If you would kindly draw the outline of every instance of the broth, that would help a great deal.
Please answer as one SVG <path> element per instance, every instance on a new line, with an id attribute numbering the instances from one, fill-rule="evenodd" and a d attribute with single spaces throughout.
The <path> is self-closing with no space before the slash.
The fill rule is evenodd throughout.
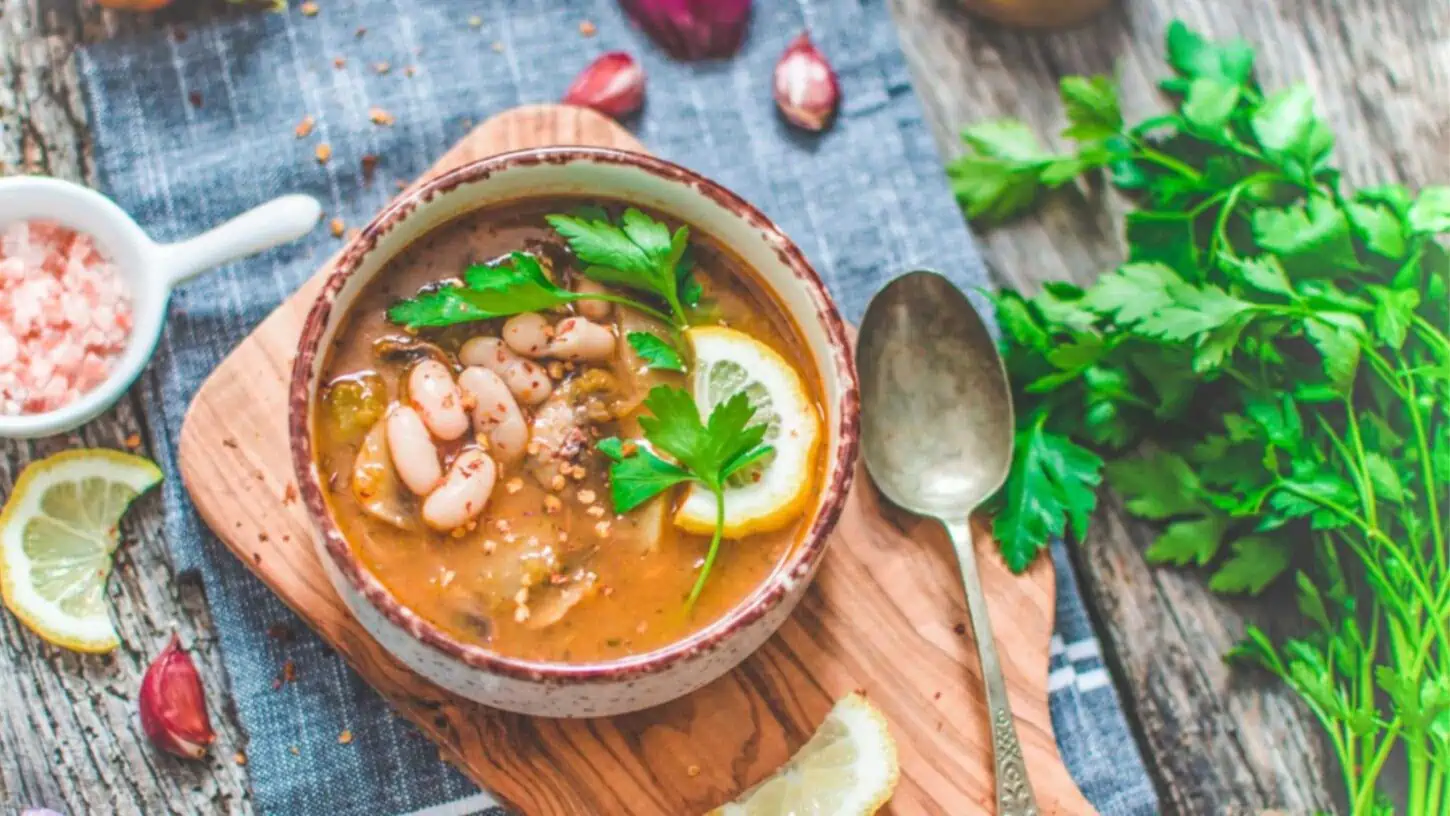
<path id="1" fill-rule="evenodd" d="M 401 603 L 462 641 L 482 644 L 503 655 L 542 661 L 587 662 L 645 652 L 676 642 L 725 615 L 766 580 L 790 553 L 812 519 L 825 463 L 825 444 L 811 444 L 808 501 L 775 529 L 723 542 L 697 603 L 685 604 L 710 546 L 710 536 L 688 533 L 671 523 L 685 488 L 673 489 L 629 512 L 619 514 L 611 502 L 610 459 L 594 447 L 602 437 L 640 438 L 641 401 L 651 385 L 688 386 L 686 374 L 643 370 L 621 335 L 661 326 L 633 308 L 617 305 L 593 322 L 608 329 L 615 349 L 606 359 L 566 361 L 544 355 L 536 362 L 553 393 L 535 405 L 520 395 L 516 401 L 529 429 L 528 448 L 517 462 L 498 436 L 470 431 L 451 441 L 434 438 L 442 471 L 481 448 L 495 461 L 496 478 L 481 515 L 446 532 L 430 528 L 427 499 L 397 486 L 410 469 L 398 466 L 392 403 L 405 393 L 415 406 L 429 393 L 417 370 L 436 357 L 457 378 L 461 356 L 476 360 L 472 337 L 499 337 L 507 321 L 501 318 L 408 332 L 388 319 L 389 306 L 460 277 L 469 265 L 490 263 L 520 250 L 539 260 L 553 281 L 566 288 L 583 287 L 582 265 L 543 216 L 601 203 L 614 215 L 625 208 L 615 203 L 549 197 L 475 211 L 432 231 L 392 260 L 352 305 L 329 350 L 314 418 L 314 446 L 327 497 L 341 529 L 363 563 Z M 821 388 L 810 355 L 788 315 L 772 301 L 740 258 L 694 229 L 689 242 L 695 276 L 704 294 L 690 321 L 732 327 L 767 345 L 799 373 L 818 427 Z M 580 301 L 540 314 L 553 326 L 551 343 L 562 343 L 570 320 L 601 313 L 598 301 Z M 611 286 L 608 291 L 643 300 L 637 293 Z"/>

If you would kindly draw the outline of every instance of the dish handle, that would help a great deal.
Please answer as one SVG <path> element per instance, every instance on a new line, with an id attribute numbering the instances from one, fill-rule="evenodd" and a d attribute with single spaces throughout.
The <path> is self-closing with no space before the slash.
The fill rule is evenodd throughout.
<path id="1" fill-rule="evenodd" d="M 321 217 L 321 204 L 310 195 L 294 194 L 277 198 L 245 212 L 210 230 L 187 240 L 157 247 L 156 265 L 169 286 L 173 287 L 217 266 L 296 240 L 311 231 Z"/>

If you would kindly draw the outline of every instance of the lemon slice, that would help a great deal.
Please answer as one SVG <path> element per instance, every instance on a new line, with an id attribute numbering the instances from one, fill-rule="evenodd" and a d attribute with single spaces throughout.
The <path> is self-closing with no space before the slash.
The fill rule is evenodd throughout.
<path id="1" fill-rule="evenodd" d="M 98 653 L 113 650 L 120 642 L 110 620 L 104 592 L 118 538 L 118 524 L 132 500 L 161 481 L 161 470 L 150 460 L 113 450 L 85 449 L 61 453 L 31 464 L 21 473 L 0 515 L 0 589 L 5 605 L 25 624 L 50 643 L 77 651 Z"/>
<path id="2" fill-rule="evenodd" d="M 734 476 L 726 489 L 724 537 L 734 539 L 781 528 L 801 514 L 809 501 L 820 438 L 820 417 L 800 375 L 790 363 L 771 347 L 737 330 L 717 327 L 698 327 L 687 330 L 695 359 L 691 390 L 703 417 L 708 417 L 715 405 L 743 391 L 756 409 L 752 424 L 767 423 L 764 442 L 774 447 L 774 453 L 756 465 Z M 714 533 L 716 511 L 714 495 L 697 483 L 691 487 L 674 518 L 676 525 L 690 532 L 707 535 Z"/>
<path id="3" fill-rule="evenodd" d="M 776 774 L 746 791 L 740 798 L 711 812 L 708 816 L 866 816 L 873 814 L 889 800 L 899 777 L 896 748 L 883 715 L 859 693 L 853 693 L 838 701 L 814 735 Z"/>

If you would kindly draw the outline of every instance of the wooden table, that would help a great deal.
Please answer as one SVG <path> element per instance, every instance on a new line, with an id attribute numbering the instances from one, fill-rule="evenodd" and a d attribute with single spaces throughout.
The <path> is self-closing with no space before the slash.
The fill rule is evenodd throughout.
<path id="1" fill-rule="evenodd" d="M 1043 35 L 1022 34 L 968 18 L 945 0 L 889 0 L 926 109 L 945 154 L 960 150 L 955 134 L 962 124 L 998 115 L 1020 116 L 1047 134 L 1061 128 L 1055 88 L 1060 75 L 1118 72 L 1129 115 L 1157 109 L 1151 83 L 1162 71 L 1160 36 L 1172 13 L 1217 36 L 1243 35 L 1258 45 L 1260 77 L 1271 87 L 1301 78 L 1311 85 L 1338 134 L 1337 155 L 1352 182 L 1399 181 L 1418 186 L 1450 177 L 1450 0 L 1130 0 L 1085 29 Z M 1334 773 L 1315 724 L 1287 691 L 1223 665 L 1218 656 L 1237 639 L 1245 620 L 1283 616 L 1285 606 L 1228 602 L 1209 596 L 1193 571 L 1149 569 L 1140 554 L 1148 539 L 1109 499 L 1077 556 L 1082 580 L 1100 625 L 1106 654 L 1168 813 L 1247 814 L 1274 808 L 1295 814 L 1334 809 Z M 151 497 L 132 512 L 111 589 L 125 646 L 105 658 L 81 657 L 47 646 L 4 613 L 0 618 L 0 810 L 42 800 L 77 814 L 250 813 L 243 735 L 221 694 L 211 695 L 219 741 L 208 763 L 183 763 L 151 751 L 137 723 L 134 697 L 150 653 L 174 626 L 195 650 L 208 689 L 226 685 L 199 582 L 173 573 L 162 544 L 160 503 Z M 217 1 L 182 16 L 157 18 L 100 12 L 84 0 L 0 0 L 0 173 L 32 172 L 90 181 L 94 172 L 73 55 L 76 44 L 226 11 Z M 998 278 L 1024 287 L 1045 279 L 1083 279 L 1116 263 L 1122 250 L 1113 218 L 1119 202 L 1063 199 L 1030 220 L 982 236 Z M 77 444 L 119 446 L 145 435 L 138 393 L 74 437 L 31 443 L 0 442 L 0 494 L 28 461 Z"/>

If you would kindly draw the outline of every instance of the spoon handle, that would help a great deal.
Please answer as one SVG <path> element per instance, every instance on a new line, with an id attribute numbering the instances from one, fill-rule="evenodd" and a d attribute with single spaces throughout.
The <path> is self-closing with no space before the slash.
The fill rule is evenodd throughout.
<path id="1" fill-rule="evenodd" d="M 966 519 L 942 520 L 956 550 L 986 690 L 994 751 L 998 816 L 1038 816 L 1039 812 L 1028 777 L 1026 765 L 1017 733 L 990 621 L 988 607 L 980 580 L 970 524 Z"/>

